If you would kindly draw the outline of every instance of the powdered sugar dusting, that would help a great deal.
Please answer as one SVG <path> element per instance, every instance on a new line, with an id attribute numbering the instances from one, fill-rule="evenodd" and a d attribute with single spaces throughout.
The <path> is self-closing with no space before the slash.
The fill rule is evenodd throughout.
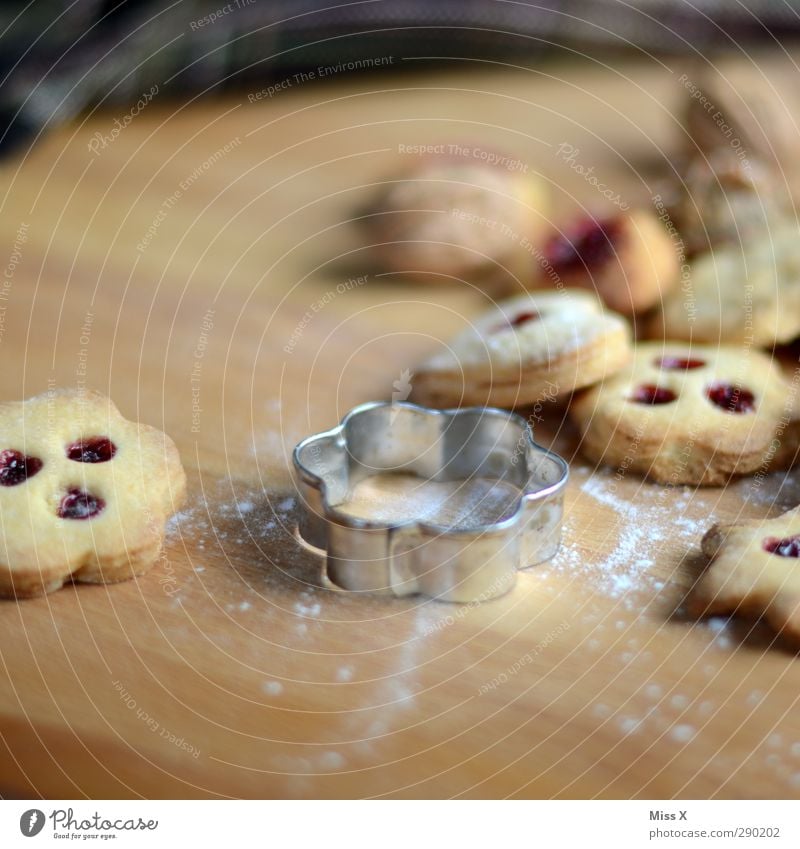
<path id="1" fill-rule="evenodd" d="M 635 501 L 618 496 L 616 479 L 612 472 L 600 470 L 586 478 L 578 487 L 581 495 L 612 511 L 615 516 L 613 532 L 607 541 L 611 550 L 598 556 L 594 545 L 589 555 L 585 549 L 592 538 L 579 523 L 577 510 L 566 511 L 562 547 L 548 567 L 579 579 L 593 590 L 613 599 L 623 599 L 630 609 L 641 608 L 642 598 L 632 599 L 632 593 L 659 594 L 665 583 L 654 571 L 665 544 L 662 527 L 670 526 L 670 541 L 686 554 L 698 545 L 703 533 L 715 520 L 696 492 L 686 487 L 671 489 L 643 482 L 637 490 Z"/>

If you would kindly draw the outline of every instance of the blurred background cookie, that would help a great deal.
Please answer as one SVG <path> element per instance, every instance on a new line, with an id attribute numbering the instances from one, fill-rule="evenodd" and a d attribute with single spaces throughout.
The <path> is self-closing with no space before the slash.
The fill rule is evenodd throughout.
<path id="1" fill-rule="evenodd" d="M 772 227 L 781 225 L 786 219 L 790 203 L 784 186 L 782 191 L 779 174 L 762 160 L 754 159 L 742 162 L 731 149 L 715 149 L 706 154 L 694 155 L 678 161 L 674 178 L 661 187 L 665 205 L 672 221 L 680 233 L 688 256 L 696 255 L 716 248 L 745 243 L 767 236 Z"/>
<path id="2" fill-rule="evenodd" d="M 389 178 L 380 186 L 364 211 L 361 224 L 371 244 L 372 259 L 377 271 L 404 273 L 409 279 L 427 283 L 503 281 L 511 289 L 519 276 L 529 277 L 533 262 L 531 250 L 547 227 L 549 204 L 546 183 L 533 172 L 528 164 L 506 154 L 472 145 L 442 144 L 431 146 L 437 153 L 423 155 L 410 167 Z"/>
<path id="3" fill-rule="evenodd" d="M 573 390 L 591 385 L 622 368 L 630 358 L 630 333 L 626 320 L 605 310 L 593 295 L 577 290 L 561 290 L 556 292 L 528 294 L 500 303 L 477 319 L 440 352 L 429 358 L 416 370 L 411 399 L 433 407 L 452 407 L 484 404 L 510 408 L 568 397 Z"/>
<path id="4" fill-rule="evenodd" d="M 611 310 L 629 315 L 647 310 L 660 302 L 664 294 L 670 291 L 678 280 L 680 266 L 674 243 L 667 231 L 654 213 L 644 209 L 602 218 L 587 217 L 574 222 L 548 238 L 544 243 L 541 270 L 534 282 L 535 288 L 547 288 L 557 284 L 594 290 Z"/>
<path id="5" fill-rule="evenodd" d="M 776 344 L 789 342 L 800 334 L 800 229 L 793 223 L 768 232 L 761 238 L 740 246 L 732 246 L 701 255 L 692 261 L 690 274 L 680 287 L 664 300 L 662 312 L 651 321 L 648 331 L 651 338 L 677 339 L 711 343 L 747 343 L 769 348 Z"/>

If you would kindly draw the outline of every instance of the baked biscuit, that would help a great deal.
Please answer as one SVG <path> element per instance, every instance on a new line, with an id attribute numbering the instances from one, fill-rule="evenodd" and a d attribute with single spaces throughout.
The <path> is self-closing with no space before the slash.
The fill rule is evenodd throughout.
<path id="1" fill-rule="evenodd" d="M 690 346 L 679 343 L 642 343 L 637 346 L 632 363 L 625 370 L 574 400 L 570 412 L 582 432 L 582 450 L 589 459 L 624 471 L 633 470 L 663 484 L 720 485 L 732 476 L 786 467 L 793 462 L 798 444 L 797 386 L 786 381 L 778 365 L 763 353 L 730 347 Z"/>
<path id="2" fill-rule="evenodd" d="M 428 283 L 435 277 L 437 282 L 481 282 L 486 279 L 503 279 L 510 286 L 518 275 L 528 276 L 534 263 L 529 246 L 534 245 L 543 229 L 549 206 L 545 183 L 534 174 L 522 173 L 462 156 L 425 157 L 384 184 L 366 209 L 362 223 L 371 242 L 375 264 L 383 271 L 409 273 L 410 279 Z"/>
<path id="3" fill-rule="evenodd" d="M 23 402 L 0 403 L 0 596 L 24 598 L 58 590 L 67 580 L 91 583 L 115 583 L 147 572 L 162 548 L 166 518 L 180 507 L 185 497 L 186 479 L 174 442 L 155 428 L 125 420 L 109 399 L 97 393 L 65 390 L 46 393 Z"/>
<path id="4" fill-rule="evenodd" d="M 691 263 L 691 275 L 680 288 L 664 301 L 662 313 L 654 318 L 649 328 L 649 337 L 722 344 L 743 343 L 770 348 L 776 344 L 790 342 L 800 334 L 800 229 L 794 224 L 770 232 L 769 237 L 749 243 L 743 248 L 738 246 L 726 248 L 699 256 Z"/>
<path id="5" fill-rule="evenodd" d="M 628 315 L 647 310 L 660 302 L 663 296 L 675 286 L 680 272 L 678 254 L 669 234 L 654 213 L 644 210 L 599 219 L 587 217 L 551 236 L 543 246 L 540 272 L 535 283 L 536 288 L 550 288 L 555 280 L 568 287 L 579 287 L 595 291 L 610 309 Z"/>
<path id="6" fill-rule="evenodd" d="M 565 290 L 551 292 L 536 292 L 502 302 L 476 320 L 450 343 L 446 350 L 431 357 L 417 369 L 413 382 L 413 399 L 427 405 L 441 408 L 484 404 L 508 408 L 556 400 L 567 396 L 576 389 L 592 385 L 622 368 L 630 357 L 630 330 L 624 318 L 604 310 L 595 296 L 581 290 Z"/>
<path id="7" fill-rule="evenodd" d="M 785 188 L 781 190 L 780 176 L 756 159 L 742 162 L 729 147 L 703 155 L 693 155 L 675 163 L 678 174 L 662 186 L 663 200 L 673 224 L 680 234 L 686 256 L 691 256 L 733 245 L 748 245 L 758 239 L 769 240 L 769 232 L 789 221 Z"/>
<path id="8" fill-rule="evenodd" d="M 796 643 L 800 642 L 800 536 L 800 506 L 772 520 L 743 522 L 734 524 L 716 524 L 706 534 L 702 543 L 703 551 L 711 561 L 695 585 L 689 600 L 690 608 L 698 615 L 721 613 L 737 613 L 754 617 L 764 617 L 774 629 Z"/>

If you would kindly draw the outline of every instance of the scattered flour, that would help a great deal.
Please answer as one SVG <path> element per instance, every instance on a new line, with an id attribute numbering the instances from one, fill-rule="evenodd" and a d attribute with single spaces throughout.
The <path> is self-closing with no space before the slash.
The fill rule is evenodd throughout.
<path id="1" fill-rule="evenodd" d="M 686 724 L 679 724 L 681 725 L 674 726 L 671 731 L 671 737 L 677 742 L 682 743 L 686 743 L 692 740 L 696 734 L 696 730 L 693 726 Z"/>
<path id="2" fill-rule="evenodd" d="M 630 734 L 636 731 L 639 727 L 641 723 L 641 720 L 631 717 L 621 717 L 618 723 L 619 727 L 623 734 Z"/>
<path id="3" fill-rule="evenodd" d="M 582 539 L 588 532 L 579 526 L 574 510 L 565 517 L 562 547 L 553 560 L 543 568 L 555 570 L 573 577 L 609 598 L 624 599 L 625 609 L 640 610 L 642 606 L 641 593 L 657 594 L 664 586 L 664 582 L 650 573 L 663 547 L 664 534 L 659 528 L 668 525 L 671 529 L 670 539 L 683 545 L 687 553 L 698 545 L 703 533 L 714 520 L 696 492 L 688 488 L 673 489 L 666 498 L 665 488 L 643 482 L 633 502 L 616 495 L 617 484 L 613 473 L 599 469 L 581 482 L 579 491 L 599 504 L 612 510 L 617 517 L 612 550 L 599 561 L 593 553 L 587 556 L 583 551 Z M 690 511 L 700 516 L 696 519 L 686 514 Z M 592 553 L 597 545 L 589 545 Z"/>
<path id="4" fill-rule="evenodd" d="M 270 680 L 272 681 L 265 681 L 262 686 L 264 692 L 269 695 L 276 696 L 282 694 L 284 690 L 284 687 L 282 683 L 278 681 Z"/>
<path id="5" fill-rule="evenodd" d="M 651 683 L 646 686 L 644 691 L 646 696 L 650 699 L 654 701 L 658 700 L 662 697 L 663 693 L 663 688 L 659 685 L 655 683 Z"/>

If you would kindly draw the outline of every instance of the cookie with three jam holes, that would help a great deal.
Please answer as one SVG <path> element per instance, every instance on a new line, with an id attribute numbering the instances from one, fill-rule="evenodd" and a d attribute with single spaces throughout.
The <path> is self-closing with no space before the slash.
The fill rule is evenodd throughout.
<path id="1" fill-rule="evenodd" d="M 575 399 L 570 410 L 582 433 L 581 451 L 591 460 L 614 468 L 635 471 L 664 484 L 721 485 L 732 476 L 789 467 L 795 460 L 799 434 L 797 392 L 770 357 L 758 351 L 728 347 L 644 343 L 638 344 L 632 363 L 624 371 Z"/>
<path id="2" fill-rule="evenodd" d="M 162 547 L 166 520 L 185 500 L 186 480 L 177 449 L 170 438 L 154 428 L 125 420 L 109 399 L 97 393 L 58 390 L 21 402 L 0 403 L 0 596 L 24 598 L 58 590 L 65 582 L 114 583 L 145 573 L 154 563 Z"/>
<path id="3" fill-rule="evenodd" d="M 616 372 L 628 362 L 631 352 L 629 327 L 624 318 L 604 310 L 596 296 L 584 291 L 563 289 L 555 292 L 524 295 L 498 304 L 477 319 L 450 343 L 414 371 L 412 400 L 434 407 L 452 407 L 484 404 L 507 408 L 541 404 L 567 397 L 577 388 L 589 386 Z"/>
<path id="4" fill-rule="evenodd" d="M 713 526 L 703 538 L 702 549 L 711 562 L 695 584 L 689 601 L 692 611 L 698 615 L 735 613 L 754 618 L 765 618 L 774 630 L 796 643 L 800 642 L 800 506 L 774 519 Z"/>

